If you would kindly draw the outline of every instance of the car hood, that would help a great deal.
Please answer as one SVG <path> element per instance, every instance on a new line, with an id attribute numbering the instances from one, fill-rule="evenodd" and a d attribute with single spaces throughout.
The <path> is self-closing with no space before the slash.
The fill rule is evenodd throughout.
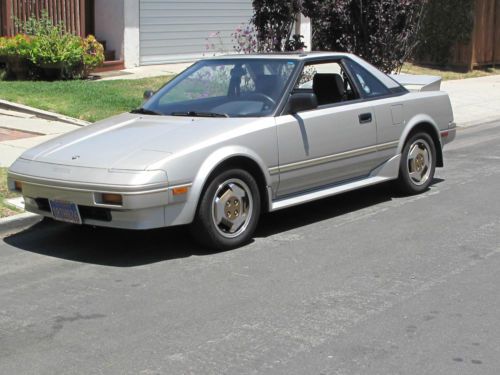
<path id="1" fill-rule="evenodd" d="M 212 138 L 250 124 L 259 119 L 251 118 L 218 118 L 154 116 L 126 113 L 96 123 L 58 137 L 26 151 L 20 158 L 56 164 L 97 168 L 133 170 L 145 170 L 148 166 L 182 150 L 189 148 Z"/>

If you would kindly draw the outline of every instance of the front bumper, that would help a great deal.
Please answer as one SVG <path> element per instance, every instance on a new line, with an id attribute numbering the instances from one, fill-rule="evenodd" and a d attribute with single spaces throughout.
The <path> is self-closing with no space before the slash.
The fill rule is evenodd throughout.
<path id="1" fill-rule="evenodd" d="M 69 181 L 54 180 L 20 174 L 9 171 L 8 185 L 11 190 L 15 190 L 15 180 L 22 184 L 22 194 L 25 200 L 25 210 L 45 216 L 54 218 L 48 200 L 55 200 L 73 203 L 77 205 L 83 224 L 126 229 L 151 229 L 171 225 L 166 221 L 182 207 L 187 198 L 188 193 L 183 196 L 174 195 L 173 190 L 179 186 L 170 186 L 165 182 L 140 185 L 128 185 L 86 184 Z M 122 204 L 103 204 L 100 199 L 103 193 L 110 193 L 122 195 Z"/>

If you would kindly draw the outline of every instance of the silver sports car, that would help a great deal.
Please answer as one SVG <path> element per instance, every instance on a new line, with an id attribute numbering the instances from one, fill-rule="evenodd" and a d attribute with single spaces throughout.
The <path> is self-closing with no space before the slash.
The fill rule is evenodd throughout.
<path id="1" fill-rule="evenodd" d="M 398 187 L 410 194 L 424 192 L 432 181 L 436 167 L 443 167 L 442 146 L 455 138 L 455 126 L 448 94 L 439 91 L 439 77 L 388 76 L 355 55 L 341 53 L 310 53 L 306 54 L 240 55 L 204 59 L 194 64 L 155 93 L 145 92 L 146 100 L 141 108 L 93 124 L 51 140 L 27 151 L 9 169 L 8 182 L 10 189 L 22 192 L 28 211 L 70 223 L 133 229 L 145 229 L 190 224 L 196 239 L 206 246 L 222 249 L 238 246 L 251 238 L 262 212 L 273 211 L 390 180 L 397 180 Z"/>

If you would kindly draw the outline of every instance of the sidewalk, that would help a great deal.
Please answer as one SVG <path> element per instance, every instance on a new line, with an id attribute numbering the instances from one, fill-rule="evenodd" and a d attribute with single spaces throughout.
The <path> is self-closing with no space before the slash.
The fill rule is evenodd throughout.
<path id="1" fill-rule="evenodd" d="M 157 65 L 153 65 L 143 66 L 121 70 L 117 72 L 106 72 L 95 74 L 101 78 L 94 82 L 104 81 L 117 80 L 123 80 L 121 79 L 129 80 L 147 78 L 159 76 L 170 75 L 176 75 L 178 74 L 193 64 L 193 62 L 186 63 L 180 63 Z"/>
<path id="2" fill-rule="evenodd" d="M 458 127 L 466 127 L 488 122 L 491 122 L 500 120 L 500 75 L 458 80 L 444 81 L 441 86 L 441 90 L 445 91 L 449 94 L 453 109 L 455 120 Z"/>
<path id="3" fill-rule="evenodd" d="M 33 115 L 27 114 L 21 112 L 5 110 L 0 110 L 0 167 L 8 167 L 27 149 L 59 135 L 80 128 L 80 126 L 56 121 L 52 121 L 38 118 Z"/>

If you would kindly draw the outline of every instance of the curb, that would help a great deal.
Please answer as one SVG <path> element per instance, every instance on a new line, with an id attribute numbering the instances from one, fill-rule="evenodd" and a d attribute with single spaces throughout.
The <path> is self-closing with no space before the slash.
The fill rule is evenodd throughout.
<path id="1" fill-rule="evenodd" d="M 478 121 L 478 120 L 467 121 L 463 122 L 457 122 L 457 128 L 461 128 L 465 129 L 471 127 L 480 126 L 478 125 L 492 124 L 500 122 L 500 115 L 496 116 L 491 116 L 487 118 Z"/>
<path id="2" fill-rule="evenodd" d="M 90 122 L 73 118 L 71 117 L 48 111 L 43 110 L 31 107 L 21 104 L 10 102 L 6 100 L 0 99 L 0 108 L 11 110 L 34 115 L 40 118 L 52 121 L 57 121 L 79 126 L 85 126 L 90 124 Z"/>
<path id="3" fill-rule="evenodd" d="M 22 229 L 33 225 L 41 221 L 43 218 L 42 216 L 27 212 L 16 215 L 4 218 L 0 218 L 0 236 L 2 236 Z"/>

